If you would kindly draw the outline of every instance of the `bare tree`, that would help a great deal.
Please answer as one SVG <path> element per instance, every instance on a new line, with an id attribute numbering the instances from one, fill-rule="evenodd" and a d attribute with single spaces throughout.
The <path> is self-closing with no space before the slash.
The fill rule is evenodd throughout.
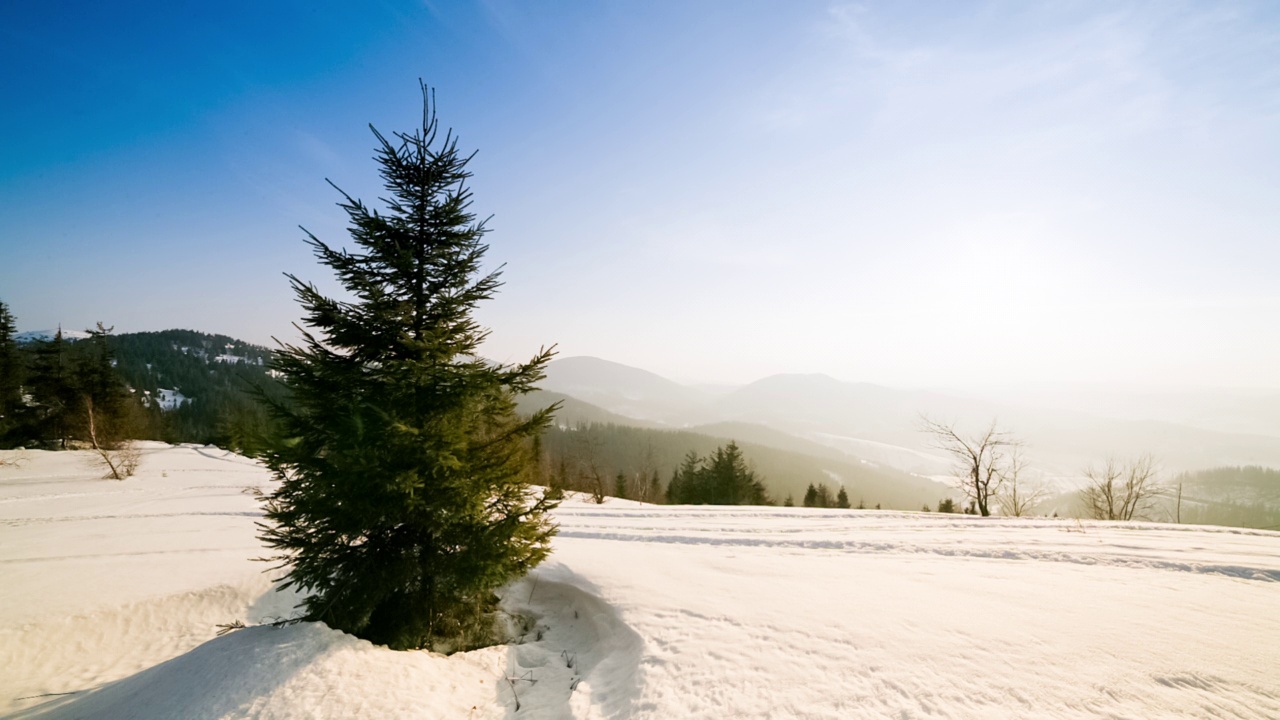
<path id="1" fill-rule="evenodd" d="M 1080 495 L 1087 513 L 1094 519 L 1130 521 L 1136 519 L 1148 519 L 1150 511 L 1155 508 L 1162 491 L 1155 481 L 1157 471 L 1153 458 L 1149 455 L 1144 455 L 1134 460 L 1122 462 L 1110 457 L 1103 468 L 1098 469 L 1091 466 L 1083 471 L 1089 482 Z"/>
<path id="2" fill-rule="evenodd" d="M 954 462 L 954 470 L 958 480 L 958 487 L 970 501 L 974 503 L 979 514 L 985 517 L 990 515 L 992 502 L 999 497 L 1001 487 L 1009 473 L 1010 462 L 1021 442 L 1006 431 L 999 429 L 994 419 L 984 431 L 969 436 L 963 435 L 956 429 L 955 424 L 935 421 L 926 416 L 921 416 L 921 431 L 933 437 L 933 447 L 949 454 Z"/>
<path id="3" fill-rule="evenodd" d="M 91 397 L 85 396 L 85 404 L 88 436 L 92 450 L 95 454 L 96 463 L 107 468 L 107 473 L 104 477 L 108 479 L 122 480 L 133 475 L 140 460 L 140 451 L 132 440 L 123 437 L 120 428 L 113 427 L 113 421 L 96 411 Z"/>
<path id="4" fill-rule="evenodd" d="M 1026 463 L 1021 446 L 1014 444 L 1010 451 L 1003 481 L 1004 490 L 998 498 L 1002 514 L 1013 517 L 1022 517 L 1030 514 L 1048 495 L 1046 488 L 1041 484 L 1030 481 L 1026 476 Z"/>

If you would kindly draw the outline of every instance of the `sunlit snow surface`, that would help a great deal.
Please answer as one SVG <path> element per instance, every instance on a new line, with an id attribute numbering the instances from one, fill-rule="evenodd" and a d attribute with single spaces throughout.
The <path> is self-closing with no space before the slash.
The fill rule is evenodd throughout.
<path id="1" fill-rule="evenodd" d="M 1184 526 L 977 518 L 877 511 L 670 508 L 611 501 L 601 507 L 570 500 L 557 513 L 561 526 L 552 560 L 504 594 L 507 606 L 534 619 L 522 643 L 444 657 L 425 652 L 395 653 L 320 626 L 252 627 L 216 637 L 217 626 L 239 620 L 252 625 L 287 615 L 296 597 L 271 591 L 254 525 L 261 515 L 252 491 L 272 485 L 269 474 L 249 460 L 208 448 L 149 445 L 138 477 L 122 482 L 100 480 L 83 453 L 0 453 L 23 464 L 0 468 L 0 713 L 15 717 L 218 718 L 222 717 L 641 718 L 1280 718 L 1280 533 Z"/>

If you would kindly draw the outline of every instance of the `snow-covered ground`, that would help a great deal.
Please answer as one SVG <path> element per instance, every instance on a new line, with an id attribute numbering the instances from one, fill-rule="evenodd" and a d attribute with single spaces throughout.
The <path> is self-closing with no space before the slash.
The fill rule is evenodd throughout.
<path id="1" fill-rule="evenodd" d="M 0 469 L 0 713 L 15 717 L 155 718 L 292 717 L 569 718 L 1280 718 L 1280 533 L 1234 529 L 791 508 L 692 508 L 568 502 L 556 513 L 562 528 L 551 561 L 504 593 L 507 607 L 533 618 L 523 643 L 443 657 L 425 652 L 392 652 L 317 625 L 255 626 L 288 614 L 295 598 L 271 590 L 254 524 L 261 517 L 253 492 L 271 485 L 270 475 L 251 461 L 213 448 L 156 446 L 147 445 L 138 477 L 121 482 L 104 480 L 80 453 L 0 453 L 23 464 Z M 217 637 L 218 627 L 236 621 L 252 626 Z"/>

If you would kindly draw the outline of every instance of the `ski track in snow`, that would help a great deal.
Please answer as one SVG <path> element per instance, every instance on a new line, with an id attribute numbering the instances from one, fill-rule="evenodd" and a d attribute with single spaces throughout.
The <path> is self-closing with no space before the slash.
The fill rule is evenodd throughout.
<path id="1" fill-rule="evenodd" d="M 166 518 L 214 516 L 228 517 L 248 517 L 261 518 L 262 512 L 247 511 L 235 512 L 190 511 L 188 512 L 160 513 L 127 513 L 107 515 L 92 515 L 49 517 L 17 518 L 0 520 L 0 525 L 17 527 L 22 525 L 76 522 L 106 521 Z"/>
<path id="2" fill-rule="evenodd" d="M 139 477 L 120 482 L 100 480 L 79 453 L 23 453 L 23 466 L 0 468 L 0 669 L 0 714 L 16 718 L 426 717 L 431 718 L 930 718 L 1280 718 L 1280 533 L 1242 529 L 1044 519 L 1001 519 L 905 512 L 759 508 L 654 507 L 616 500 L 597 507 L 571 498 L 556 514 L 561 529 L 550 561 L 503 592 L 503 608 L 527 619 L 519 642 L 447 657 L 425 652 L 395 653 L 319 625 L 258 626 L 291 616 L 297 595 L 274 591 L 256 535 L 261 512 L 252 492 L 270 487 L 270 475 L 254 462 L 209 447 L 146 445 Z M 239 621 L 252 626 L 218 637 L 217 626 Z"/>
<path id="3" fill-rule="evenodd" d="M 1067 519 L 1029 519 L 952 517 L 919 513 L 882 512 L 859 514 L 817 511 L 695 510 L 680 508 L 663 513 L 650 510 L 582 512 L 560 512 L 561 536 L 624 542 L 738 546 L 800 551 L 825 551 L 855 553 L 928 554 L 965 558 L 1073 563 L 1209 574 L 1266 582 L 1280 582 L 1274 551 L 1260 553 L 1240 547 L 1242 552 L 1222 557 L 1243 561 L 1231 563 L 1179 561 L 1167 558 L 1168 550 L 1198 549 L 1185 547 L 1186 532 L 1229 538 L 1221 546 L 1231 547 L 1230 538 L 1280 538 L 1275 532 L 1233 528 L 1205 528 L 1198 531 L 1189 526 L 1134 523 L 1085 523 Z M 912 535 L 929 537 L 926 542 L 911 542 Z M 952 533 L 950 538 L 937 538 L 938 530 Z"/>

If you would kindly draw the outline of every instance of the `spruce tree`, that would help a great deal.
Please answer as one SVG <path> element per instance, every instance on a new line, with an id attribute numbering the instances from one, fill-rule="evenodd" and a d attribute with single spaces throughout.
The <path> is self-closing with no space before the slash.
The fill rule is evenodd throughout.
<path id="1" fill-rule="evenodd" d="M 816 486 L 812 483 L 810 483 L 803 498 L 803 503 L 804 507 L 818 507 L 818 492 Z"/>
<path id="2" fill-rule="evenodd" d="M 827 508 L 833 507 L 835 502 L 828 486 L 823 483 L 819 483 L 818 488 L 818 494 L 817 503 L 818 507 Z"/>
<path id="3" fill-rule="evenodd" d="M 78 437 L 88 442 L 109 479 L 123 480 L 133 474 L 139 462 L 139 451 L 131 441 L 137 436 L 139 415 L 137 406 L 116 370 L 115 355 L 111 335 L 112 329 L 98 322 L 95 330 L 89 330 L 89 338 L 77 344 L 74 380 L 76 399 L 74 411 L 69 413 Z"/>
<path id="4" fill-rule="evenodd" d="M 846 509 L 851 507 L 847 492 L 844 487 L 841 487 L 837 495 L 836 502 L 836 507 L 839 508 Z"/>
<path id="5" fill-rule="evenodd" d="M 718 448 L 709 459 L 707 469 L 707 482 L 710 498 L 706 502 L 713 504 L 744 505 L 766 505 L 771 503 L 763 484 L 748 467 L 740 449 L 733 440 L 728 445 Z"/>
<path id="6" fill-rule="evenodd" d="M 387 193 L 385 211 L 373 210 L 344 192 L 340 205 L 350 218 L 351 248 L 335 249 L 307 231 L 307 239 L 319 261 L 333 269 L 350 299 L 328 299 L 313 285 L 288 274 L 306 316 L 300 345 L 283 344 L 272 361 L 290 390 L 290 402 L 272 405 L 285 437 L 265 458 L 282 484 L 267 499 L 262 537 L 288 572 L 285 584 L 309 593 L 300 619 L 318 621 L 395 649 L 430 648 L 445 652 L 491 643 L 495 591 L 546 558 L 555 529 L 547 513 L 555 503 L 529 486 L 537 467 L 531 444 L 549 422 L 554 406 L 524 418 L 515 413 L 515 397 L 533 390 L 553 352 L 543 349 L 528 364 L 498 365 L 478 355 L 487 333 L 471 316 L 478 303 L 493 296 L 500 285 L 498 271 L 482 273 L 485 225 L 472 214 L 467 156 L 460 154 L 452 130 L 440 136 L 431 96 L 423 86 L 424 112 L 420 129 L 386 138 L 375 129 L 376 157 Z"/>
<path id="7" fill-rule="evenodd" d="M 15 339 L 16 325 L 15 319 L 5 303 L 0 302 L 0 448 L 8 447 L 15 441 L 20 415 L 24 406 L 22 402 L 22 366 Z"/>
<path id="8" fill-rule="evenodd" d="M 667 488 L 667 499 L 670 504 L 704 504 L 706 501 L 701 490 L 701 484 L 699 480 L 704 468 L 704 460 L 698 456 L 695 451 L 689 451 L 684 458 L 680 467 L 673 471 L 673 476 Z"/>
<path id="9" fill-rule="evenodd" d="M 29 430 L 32 437 L 49 447 L 57 446 L 65 450 L 71 430 L 72 413 L 76 405 L 76 393 L 73 383 L 66 344 L 60 326 L 52 339 L 36 341 L 34 349 L 29 385 L 34 404 L 32 426 Z"/>
<path id="10" fill-rule="evenodd" d="M 763 484 L 747 466 L 740 449 L 732 440 L 727 446 L 720 447 L 706 460 L 691 450 L 674 474 L 668 489 L 668 498 L 671 503 L 679 504 L 758 505 L 772 504 Z"/>
<path id="11" fill-rule="evenodd" d="M 73 416 L 85 413 L 85 403 L 89 403 L 95 413 L 111 424 L 117 433 L 124 431 L 123 425 L 130 396 L 115 368 L 115 353 L 111 336 L 113 329 L 99 322 L 94 329 L 88 330 L 89 338 L 80 342 L 74 369 L 74 386 L 79 397 Z"/>

